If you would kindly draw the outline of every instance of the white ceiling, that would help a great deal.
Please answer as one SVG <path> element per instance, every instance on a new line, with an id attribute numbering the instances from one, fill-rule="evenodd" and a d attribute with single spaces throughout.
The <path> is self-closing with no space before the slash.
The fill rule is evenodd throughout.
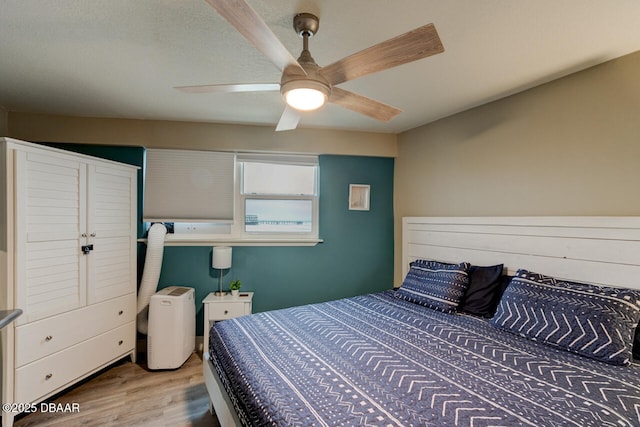
<path id="1" fill-rule="evenodd" d="M 173 86 L 228 83 L 279 82 L 281 72 L 244 39 L 203 0 L 0 0 L 0 106 L 9 111 L 100 117 L 276 125 L 284 106 L 279 93 L 184 94 Z M 295 58 L 300 54 L 302 42 L 292 29 L 292 16 L 299 12 L 312 12 L 320 17 L 320 31 L 310 41 L 310 50 L 319 66 L 327 65 L 350 54 L 433 21 L 445 46 L 445 53 L 344 83 L 342 87 L 400 108 L 404 112 L 388 123 L 382 123 L 334 105 L 304 115 L 298 126 L 398 133 L 640 49 L 640 0 L 458 0 L 314 0 L 248 0 Z"/>

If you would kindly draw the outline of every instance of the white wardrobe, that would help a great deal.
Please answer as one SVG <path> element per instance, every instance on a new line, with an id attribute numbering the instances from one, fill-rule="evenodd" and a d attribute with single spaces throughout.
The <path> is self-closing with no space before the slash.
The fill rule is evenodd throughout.
<path id="1" fill-rule="evenodd" d="M 128 356 L 135 362 L 137 183 L 137 167 L 0 137 L 0 173 L 2 180 L 0 191 L 0 309 L 23 309 L 23 315 L 1 331 L 2 361 L 2 403 L 37 403 L 121 358 Z M 12 425 L 13 417 L 24 410 L 14 404 L 15 411 L 3 414 L 3 426 Z"/>

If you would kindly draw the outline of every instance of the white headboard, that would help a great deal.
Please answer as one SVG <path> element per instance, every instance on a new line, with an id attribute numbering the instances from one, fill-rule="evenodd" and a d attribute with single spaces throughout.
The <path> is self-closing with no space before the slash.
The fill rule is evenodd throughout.
<path id="1" fill-rule="evenodd" d="M 563 279 L 614 286 L 640 289 L 640 217 L 404 217 L 402 250 L 403 278 L 408 271 L 410 262 L 418 258 L 423 258 L 449 262 L 468 262 L 478 265 L 504 264 L 510 275 L 520 268 Z"/>

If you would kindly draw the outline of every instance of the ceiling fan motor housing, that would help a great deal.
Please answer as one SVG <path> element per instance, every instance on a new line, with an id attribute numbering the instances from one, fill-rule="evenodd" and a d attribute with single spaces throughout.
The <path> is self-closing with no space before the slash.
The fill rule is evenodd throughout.
<path id="1" fill-rule="evenodd" d="M 331 93 L 331 84 L 322 74 L 319 67 L 309 52 L 307 39 L 317 33 L 319 26 L 319 20 L 315 15 L 307 13 L 301 13 L 294 16 L 293 23 L 294 30 L 304 39 L 303 45 L 303 49 L 297 61 L 300 66 L 304 69 L 306 75 L 301 74 L 295 67 L 285 69 L 282 75 L 281 82 L 281 95 L 286 98 L 286 94 L 290 91 L 296 89 L 309 89 L 317 91 L 323 95 L 326 103 Z"/>
<path id="2" fill-rule="evenodd" d="M 308 50 L 304 49 L 297 61 L 305 71 L 306 75 L 299 73 L 296 68 L 288 68 L 284 70 L 281 80 L 281 92 L 283 95 L 289 90 L 296 88 L 300 88 L 304 87 L 318 90 L 324 93 L 327 99 L 331 92 L 331 86 L 327 79 L 322 74 L 319 67 L 312 58 Z"/>

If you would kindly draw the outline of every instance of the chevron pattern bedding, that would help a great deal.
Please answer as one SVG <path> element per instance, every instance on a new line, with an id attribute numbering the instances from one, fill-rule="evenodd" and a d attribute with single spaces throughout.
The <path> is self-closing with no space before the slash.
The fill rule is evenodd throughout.
<path id="1" fill-rule="evenodd" d="M 448 314 L 397 298 L 392 291 L 251 315 L 218 323 L 210 330 L 210 357 L 243 423 L 258 426 L 478 426 L 640 426 L 640 364 L 613 366 L 532 341 L 492 326 L 487 320 L 467 315 Z"/>
<path id="2" fill-rule="evenodd" d="M 516 274 L 504 293 L 491 324 L 519 335 L 608 363 L 619 365 L 627 365 L 631 363 L 634 332 L 640 320 L 640 291 L 628 289 L 605 287 L 559 280 L 551 277 L 521 269 Z"/>
<path id="3" fill-rule="evenodd" d="M 399 298 L 445 312 L 455 312 L 469 285 L 469 272 L 471 265 L 465 262 L 457 264 L 451 264 L 419 259 L 410 264 L 410 269 L 401 287 L 397 290 L 396 294 Z"/>

